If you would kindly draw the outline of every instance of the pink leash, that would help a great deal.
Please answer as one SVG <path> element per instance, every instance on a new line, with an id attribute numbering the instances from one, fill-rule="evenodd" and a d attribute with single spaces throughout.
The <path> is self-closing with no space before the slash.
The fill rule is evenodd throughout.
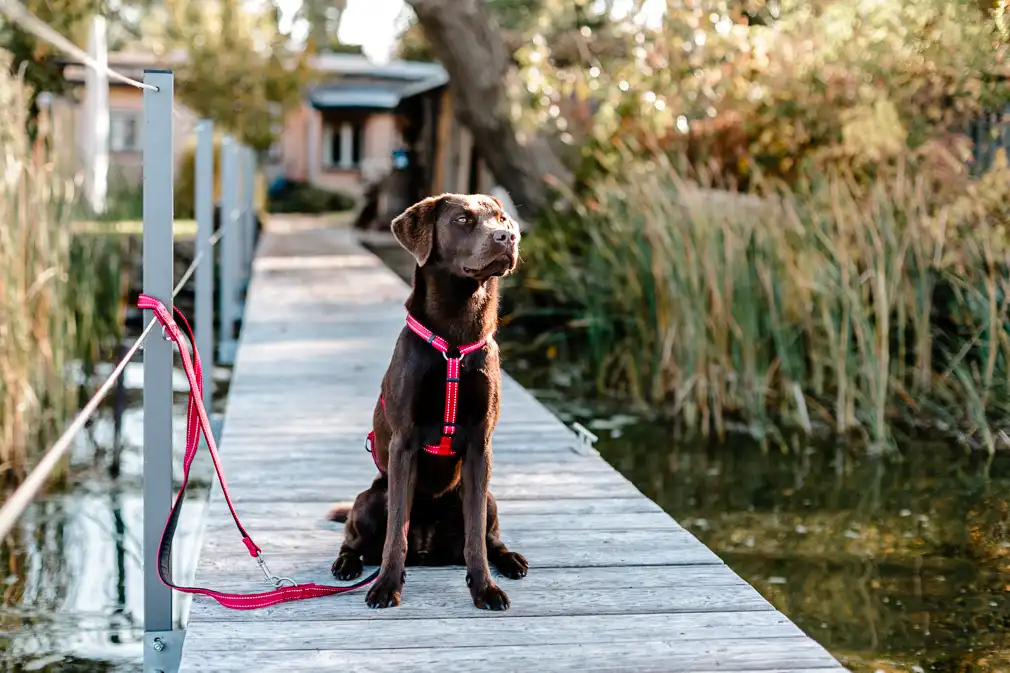
<path id="1" fill-rule="evenodd" d="M 348 592 L 366 586 L 377 578 L 380 569 L 352 585 L 340 586 L 321 585 L 313 583 L 297 584 L 292 580 L 272 575 L 262 555 L 262 550 L 252 539 L 241 524 L 229 494 L 206 410 L 203 403 L 203 372 L 190 325 L 183 314 L 175 309 L 185 327 L 193 352 L 192 361 L 180 328 L 163 303 L 155 298 L 141 293 L 137 308 L 152 311 L 169 339 L 178 345 L 183 365 L 189 384 L 186 445 L 183 467 L 183 479 L 161 537 L 157 561 L 159 577 L 165 585 L 182 592 L 209 596 L 226 608 L 241 610 L 257 609 L 281 603 Z M 267 581 L 274 586 L 273 590 L 259 593 L 239 594 L 226 593 L 204 588 L 176 585 L 172 578 L 171 557 L 172 545 L 189 479 L 191 466 L 199 447 L 201 433 L 205 438 L 222 491 L 234 522 L 250 555 L 255 558 Z"/>

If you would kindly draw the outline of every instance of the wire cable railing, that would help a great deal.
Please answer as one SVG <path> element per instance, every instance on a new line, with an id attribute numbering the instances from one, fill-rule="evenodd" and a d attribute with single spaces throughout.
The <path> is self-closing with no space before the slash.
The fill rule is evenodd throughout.
<path id="1" fill-rule="evenodd" d="M 111 79 L 121 83 L 129 85 L 139 89 L 157 91 L 157 87 L 127 77 L 96 61 L 88 54 L 31 13 L 19 0 L 0 0 L 0 11 L 8 16 L 10 20 L 20 25 L 40 39 L 44 40 L 65 53 L 74 57 L 93 70 L 101 72 Z"/>
<path id="2" fill-rule="evenodd" d="M 71 446 L 75 437 L 83 428 L 113 387 L 133 357 L 141 348 L 154 329 L 157 321 L 151 321 L 116 366 L 110 374 L 56 441 L 45 453 L 35 467 L 0 509 L 0 540 L 5 539 L 21 516 L 37 495 L 55 468 Z"/>
<path id="3" fill-rule="evenodd" d="M 27 10 L 18 0 L 0 0 L 0 13 L 92 69 L 104 72 L 108 78 L 141 89 L 144 95 L 143 168 L 144 181 L 143 292 L 162 299 L 168 306 L 195 277 L 196 339 L 207 372 L 214 370 L 214 325 L 217 317 L 220 355 L 227 365 L 235 350 L 235 329 L 240 316 L 239 297 L 242 281 L 250 276 L 255 243 L 255 210 L 253 204 L 255 161 L 253 151 L 226 135 L 220 139 L 220 226 L 213 232 L 215 144 L 213 122 L 200 119 L 196 126 L 195 197 L 197 226 L 196 251 L 190 264 L 173 284 L 174 258 L 173 210 L 175 155 L 173 137 L 175 123 L 174 76 L 167 70 L 145 71 L 144 82 L 135 81 L 96 61 Z M 155 560 L 160 533 L 171 501 L 172 473 L 172 379 L 173 347 L 169 340 L 151 339 L 158 323 L 148 311 L 142 332 L 23 481 L 0 508 L 0 543 L 12 532 L 62 460 L 139 351 L 144 351 L 144 440 L 143 445 L 145 670 L 171 670 L 181 648 L 181 633 L 173 628 L 172 594 L 158 579 Z M 204 403 L 211 410 L 211 386 L 204 386 Z M 220 263 L 220 287 L 214 288 L 214 267 Z M 214 316 L 215 288 L 219 298 L 220 312 Z"/>

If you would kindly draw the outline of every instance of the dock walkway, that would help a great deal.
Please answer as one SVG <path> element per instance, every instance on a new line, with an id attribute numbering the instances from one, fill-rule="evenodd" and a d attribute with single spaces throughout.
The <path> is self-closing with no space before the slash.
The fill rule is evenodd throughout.
<path id="1" fill-rule="evenodd" d="M 519 581 L 498 578 L 512 605 L 504 614 L 475 609 L 465 585 L 463 568 L 409 568 L 401 606 L 383 610 L 368 609 L 364 589 L 349 594 L 285 604 L 256 611 L 230 611 L 200 596 L 191 605 L 181 671 L 234 671 L 502 671 L 845 671 L 833 658 L 593 451 L 580 446 L 575 435 L 511 378 L 505 377 L 501 420 L 495 433 L 492 489 L 498 501 L 503 540 L 530 561 L 529 576 Z M 322 519 L 333 502 L 351 499 L 370 484 L 376 469 L 363 446 L 380 380 L 403 320 L 407 287 L 346 230 L 299 225 L 295 219 L 274 219 L 260 243 L 226 413 L 220 450 L 236 508 L 274 573 L 301 581 L 335 583 L 328 571 L 340 545 L 342 526 Z M 262 575 L 242 545 L 216 486 L 207 514 L 196 584 L 232 591 L 263 591 Z"/>

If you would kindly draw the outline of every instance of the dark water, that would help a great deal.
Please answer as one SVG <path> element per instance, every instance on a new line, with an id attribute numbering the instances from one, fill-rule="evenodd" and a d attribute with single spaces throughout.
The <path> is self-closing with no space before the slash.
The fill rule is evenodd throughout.
<path id="1" fill-rule="evenodd" d="M 711 548 L 777 607 L 854 671 L 1010 671 L 1010 528 L 1007 499 L 1010 494 L 1010 455 L 1000 453 L 988 467 L 986 458 L 942 443 L 905 446 L 903 461 L 870 459 L 839 449 L 825 447 L 765 452 L 745 438 L 720 447 L 702 442 L 675 441 L 669 428 L 657 423 L 597 423 L 598 447 L 606 459 Z"/>
<path id="2" fill-rule="evenodd" d="M 131 363 L 126 373 L 125 410 L 122 421 L 119 473 L 115 478 L 109 473 L 115 457 L 112 403 L 101 409 L 88 431 L 81 434 L 71 454 L 67 480 L 40 497 L 25 514 L 14 534 L 0 545 L 0 672 L 141 671 L 143 630 L 142 521 L 142 363 Z M 186 578 L 194 569 L 196 533 L 209 482 L 209 459 L 198 457 L 178 536 L 178 550 L 174 556 L 176 572 Z M 177 487 L 185 438 L 185 377 L 177 370 L 174 420 L 175 482 Z M 219 407 L 227 380 L 217 382 L 215 407 Z M 176 619 L 182 619 L 183 604 L 176 601 Z"/>

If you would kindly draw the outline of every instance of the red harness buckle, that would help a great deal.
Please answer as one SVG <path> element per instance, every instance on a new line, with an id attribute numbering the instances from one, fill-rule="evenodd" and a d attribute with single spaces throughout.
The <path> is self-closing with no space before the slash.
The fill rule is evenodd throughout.
<path id="1" fill-rule="evenodd" d="M 442 354 L 446 362 L 445 407 L 442 434 L 438 444 L 422 446 L 423 450 L 431 455 L 442 456 L 451 456 L 456 454 L 452 447 L 452 442 L 456 432 L 456 419 L 458 411 L 458 393 L 462 358 L 466 355 L 481 349 L 486 345 L 487 339 L 462 346 L 458 349 L 459 356 L 453 357 L 448 356 L 450 349 L 447 341 L 430 330 L 408 313 L 406 323 L 408 328 Z M 366 437 L 366 449 L 370 452 L 378 470 L 384 472 L 375 454 L 375 434 L 373 429 Z M 384 397 L 380 397 L 381 408 L 385 409 Z"/>

